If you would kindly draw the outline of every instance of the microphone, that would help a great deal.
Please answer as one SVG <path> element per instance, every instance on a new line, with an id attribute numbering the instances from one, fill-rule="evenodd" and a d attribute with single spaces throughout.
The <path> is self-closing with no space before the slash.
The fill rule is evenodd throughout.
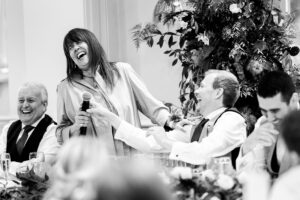
<path id="1" fill-rule="evenodd" d="M 82 96 L 83 100 L 81 108 L 82 111 L 87 111 L 85 110 L 89 109 L 90 104 L 91 94 L 87 92 L 84 92 Z M 80 127 L 80 135 L 86 135 L 87 127 Z"/>

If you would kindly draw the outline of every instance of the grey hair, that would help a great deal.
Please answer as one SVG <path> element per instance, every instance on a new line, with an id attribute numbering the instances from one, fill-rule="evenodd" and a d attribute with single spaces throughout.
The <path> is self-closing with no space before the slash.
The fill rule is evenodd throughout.
<path id="1" fill-rule="evenodd" d="M 20 88 L 19 91 L 23 88 L 35 88 L 39 90 L 42 98 L 42 101 L 48 103 L 48 93 L 46 88 L 42 83 L 34 82 L 28 82 L 24 83 Z"/>
<path id="2" fill-rule="evenodd" d="M 237 78 L 235 75 L 228 71 L 222 70 L 208 70 L 205 74 L 205 76 L 209 74 L 215 74 L 215 78 L 213 82 L 213 88 L 215 89 L 219 88 L 223 88 L 224 92 L 223 93 L 223 105 L 227 107 L 233 107 L 240 95 L 240 86 Z"/>

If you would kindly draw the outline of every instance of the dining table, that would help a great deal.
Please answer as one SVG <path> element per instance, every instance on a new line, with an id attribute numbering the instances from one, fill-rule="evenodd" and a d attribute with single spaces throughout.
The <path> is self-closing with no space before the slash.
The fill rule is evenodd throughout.
<path id="1" fill-rule="evenodd" d="M 0 168 L 0 199 L 3 200 L 41 200 L 44 194 L 49 186 L 49 176 L 45 174 L 45 176 L 41 177 L 36 174 L 33 168 L 29 169 L 24 170 L 23 168 L 22 171 L 15 172 L 11 170 L 7 173 L 3 172 Z"/>

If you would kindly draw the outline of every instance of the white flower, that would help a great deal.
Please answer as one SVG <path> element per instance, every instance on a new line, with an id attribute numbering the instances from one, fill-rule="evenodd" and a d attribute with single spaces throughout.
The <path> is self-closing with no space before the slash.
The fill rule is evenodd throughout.
<path id="1" fill-rule="evenodd" d="M 272 10 L 271 13 L 273 15 L 278 15 L 278 12 L 274 10 Z"/>
<path id="2" fill-rule="evenodd" d="M 204 34 L 200 33 L 202 34 L 200 34 L 196 37 L 198 41 L 202 41 L 204 44 L 208 46 L 209 44 L 209 39 L 204 32 Z"/>
<path id="3" fill-rule="evenodd" d="M 216 176 L 214 172 L 212 171 L 214 170 L 209 169 L 202 172 L 203 179 L 204 178 L 205 180 L 205 178 L 211 181 L 215 180 L 216 178 Z"/>
<path id="4" fill-rule="evenodd" d="M 238 4 L 232 4 L 229 6 L 229 10 L 233 13 L 239 13 L 243 11 L 238 7 Z"/>
<path id="5" fill-rule="evenodd" d="M 201 197 L 200 199 L 207 199 L 207 196 L 211 194 L 207 193 L 209 192 L 205 192 Z M 218 197 L 214 196 L 211 197 L 210 195 L 209 200 L 220 200 Z"/>
<path id="6" fill-rule="evenodd" d="M 263 62 L 262 62 L 258 60 L 252 59 L 247 66 L 247 69 L 252 73 L 250 74 L 256 75 L 260 74 L 264 70 L 264 66 Z"/>
<path id="7" fill-rule="evenodd" d="M 174 177 L 180 179 L 178 178 L 185 179 L 192 179 L 192 172 L 191 168 L 187 167 L 176 167 L 171 171 L 171 175 Z"/>
<path id="8" fill-rule="evenodd" d="M 189 23 L 183 22 L 185 21 L 180 21 L 179 24 L 180 27 L 184 29 L 186 29 L 188 24 Z"/>
<path id="9" fill-rule="evenodd" d="M 217 182 L 217 185 L 226 190 L 227 190 L 231 189 L 234 185 L 234 181 L 232 177 L 229 176 L 224 174 L 220 174 L 218 178 L 216 184 Z"/>

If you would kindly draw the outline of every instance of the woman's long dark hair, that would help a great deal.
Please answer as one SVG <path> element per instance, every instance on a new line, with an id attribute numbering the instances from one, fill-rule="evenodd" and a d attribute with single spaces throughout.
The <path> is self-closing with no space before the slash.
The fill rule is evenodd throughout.
<path id="1" fill-rule="evenodd" d="M 64 39 L 63 44 L 64 51 L 67 61 L 67 77 L 68 81 L 72 81 L 73 76 L 76 74 L 82 75 L 80 76 L 83 77 L 83 73 L 77 66 L 72 59 L 69 52 L 70 47 L 72 47 L 74 42 L 76 43 L 83 42 L 87 43 L 88 47 L 89 55 L 89 61 L 88 65 L 92 68 L 92 72 L 95 73 L 99 65 L 98 73 L 99 72 L 108 87 L 111 89 L 115 86 L 115 73 L 120 78 L 120 74 L 115 64 L 108 61 L 106 54 L 96 37 L 93 33 L 86 29 L 74 28 L 68 32 Z"/>

